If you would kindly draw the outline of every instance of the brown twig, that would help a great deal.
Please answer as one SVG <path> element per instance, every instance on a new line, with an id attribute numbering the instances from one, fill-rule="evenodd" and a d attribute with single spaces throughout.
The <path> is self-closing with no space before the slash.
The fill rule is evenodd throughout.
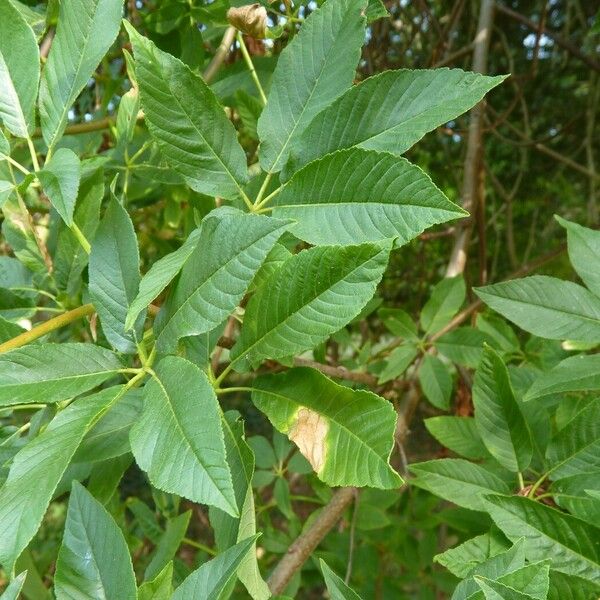
<path id="1" fill-rule="evenodd" d="M 269 587 L 273 595 L 281 594 L 293 576 L 302 566 L 323 539 L 336 524 L 355 497 L 358 488 L 350 487 L 337 489 L 330 501 L 321 511 L 310 527 L 297 538 L 277 565 L 268 580 Z"/>
<path id="2" fill-rule="evenodd" d="M 580 50 L 577 46 L 554 31 L 543 26 L 543 24 L 538 24 L 517 12 L 498 2 L 495 6 L 496 10 L 527 26 L 531 30 L 536 31 L 540 30 L 557 44 L 574 56 L 578 58 L 594 70 L 600 72 L 600 62 L 596 61 L 593 57 L 586 54 Z"/>

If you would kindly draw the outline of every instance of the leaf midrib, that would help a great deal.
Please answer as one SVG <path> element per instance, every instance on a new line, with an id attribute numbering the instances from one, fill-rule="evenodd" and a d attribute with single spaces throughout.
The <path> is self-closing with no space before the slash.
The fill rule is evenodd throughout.
<path id="1" fill-rule="evenodd" d="M 235 364 L 237 362 L 242 358 L 243 354 L 248 354 L 271 333 L 296 315 L 310 304 L 332 289 L 336 285 L 348 277 L 367 263 L 372 260 L 380 254 L 381 250 L 374 254 L 349 271 L 343 274 L 326 288 L 313 297 L 309 298 L 309 300 L 292 313 L 288 315 L 281 321 L 267 331 L 258 339 L 245 349 L 236 357 L 232 360 L 231 365 Z"/>
<path id="2" fill-rule="evenodd" d="M 234 509 L 234 512 L 237 512 L 237 507 L 231 504 L 230 500 L 228 500 L 220 489 L 212 475 L 199 455 L 197 455 L 192 444 L 174 410 L 172 398 L 166 389 L 160 378 L 157 374 L 153 374 L 153 379 L 159 386 L 167 401 L 166 403 L 177 426 L 183 438 L 186 442 L 193 455 L 204 471 L 212 483 L 214 488 L 216 491 L 229 507 Z M 230 474 L 230 481 L 232 493 L 233 493 L 233 485 Z"/>
<path id="3" fill-rule="evenodd" d="M 300 403 L 294 399 L 279 393 L 261 388 L 254 388 L 257 392 L 262 393 L 269 394 L 275 397 L 286 401 L 298 407 L 298 410 L 302 408 L 307 408 L 316 412 L 326 418 L 328 422 L 334 423 L 348 435 L 359 442 L 361 446 L 362 446 L 368 450 L 369 454 L 374 455 L 378 461 L 383 463 L 387 470 L 391 469 L 388 464 L 377 454 L 375 450 L 364 441 L 357 435 L 340 422 L 333 419 L 333 418 L 318 410 L 305 404 Z M 328 447 L 326 460 L 324 466 L 329 461 L 329 453 L 335 449 L 333 449 Z M 330 427 L 327 435 L 329 435 Z"/>

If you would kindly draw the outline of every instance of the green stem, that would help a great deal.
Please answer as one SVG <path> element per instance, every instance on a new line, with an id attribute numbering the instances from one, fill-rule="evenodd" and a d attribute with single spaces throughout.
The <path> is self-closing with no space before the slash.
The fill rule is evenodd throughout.
<path id="1" fill-rule="evenodd" d="M 257 74 L 255 69 L 250 55 L 243 40 L 242 34 L 238 31 L 236 36 L 244 59 L 247 65 L 250 72 L 252 78 L 258 90 L 263 106 L 267 104 L 267 99 Z"/>
<path id="2" fill-rule="evenodd" d="M 252 392 L 254 388 L 244 387 L 229 387 L 227 388 L 221 388 L 214 390 L 218 394 L 222 394 L 240 392 Z"/>
<path id="3" fill-rule="evenodd" d="M 23 173 L 23 174 L 28 175 L 30 174 L 30 171 L 27 169 L 17 161 L 8 155 L 1 153 L 0 154 L 0 159 L 8 161 L 8 162 Z"/>
<path id="4" fill-rule="evenodd" d="M 255 205 L 254 209 L 256 210 L 260 210 L 261 209 L 274 197 L 283 189 L 284 185 L 281 185 L 264 199 Z"/>
<path id="5" fill-rule="evenodd" d="M 519 488 L 521 490 L 525 487 L 524 482 L 523 476 L 521 472 L 518 472 L 517 474 L 518 478 Z"/>
<path id="6" fill-rule="evenodd" d="M 535 497 L 535 493 L 540 486 L 545 481 L 549 474 L 549 472 L 544 474 L 543 474 L 532 486 L 527 496 L 527 497 L 532 499 Z"/>
<path id="7" fill-rule="evenodd" d="M 182 541 L 186 544 L 193 547 L 203 551 L 212 556 L 216 556 L 217 553 L 209 547 L 205 545 L 190 539 L 186 537 Z"/>
<path id="8" fill-rule="evenodd" d="M 86 253 L 89 255 L 91 251 L 91 245 L 77 224 L 73 222 L 70 227 L 71 230 L 75 236 Z"/>
<path id="9" fill-rule="evenodd" d="M 53 331 L 71 323 L 85 316 L 93 314 L 95 310 L 92 304 L 87 304 L 67 312 L 66 312 L 43 323 L 7 341 L 0 345 L 0 353 L 5 352 L 20 347 L 33 341 Z"/>
<path id="10" fill-rule="evenodd" d="M 29 149 L 33 166 L 35 171 L 39 171 L 40 170 L 40 166 L 38 161 L 36 152 L 32 139 L 28 135 L 27 140 L 27 142 Z"/>
<path id="11" fill-rule="evenodd" d="M 268 186 L 271 180 L 273 174 L 270 171 L 266 176 L 262 184 L 255 201 L 253 206 L 259 207 Z"/>

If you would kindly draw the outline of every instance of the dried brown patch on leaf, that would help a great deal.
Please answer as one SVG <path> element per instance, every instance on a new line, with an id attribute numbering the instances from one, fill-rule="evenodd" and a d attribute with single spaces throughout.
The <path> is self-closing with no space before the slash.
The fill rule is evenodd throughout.
<path id="1" fill-rule="evenodd" d="M 300 451 L 310 463 L 315 472 L 319 473 L 323 467 L 325 463 L 327 451 L 325 441 L 329 428 L 328 420 L 318 413 L 307 408 L 299 408 L 295 424 L 290 429 L 288 435 L 289 439 L 297 445 Z"/>

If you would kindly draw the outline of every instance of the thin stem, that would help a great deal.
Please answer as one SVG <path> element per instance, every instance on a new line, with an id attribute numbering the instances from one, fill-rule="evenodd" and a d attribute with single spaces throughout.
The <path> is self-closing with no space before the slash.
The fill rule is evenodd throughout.
<path id="1" fill-rule="evenodd" d="M 535 497 L 535 493 L 537 490 L 542 484 L 545 481 L 549 474 L 549 472 L 544 474 L 531 486 L 531 488 L 527 496 L 529 498 L 533 498 Z"/>
<path id="2" fill-rule="evenodd" d="M 521 472 L 518 472 L 517 477 L 518 475 L 519 489 L 522 490 L 525 488 L 523 476 Z"/>
<path id="3" fill-rule="evenodd" d="M 229 387 L 227 388 L 220 388 L 215 390 L 217 394 L 222 394 L 240 392 L 252 392 L 254 388 L 246 387 Z"/>
<path id="4" fill-rule="evenodd" d="M 39 171 L 40 170 L 40 166 L 37 157 L 36 151 L 32 140 L 30 136 L 27 137 L 27 142 L 30 153 L 33 166 L 35 171 Z"/>
<path id="5" fill-rule="evenodd" d="M 244 202 L 250 211 L 253 212 L 257 209 L 256 208 L 248 196 L 241 187 L 238 187 L 241 196 Z"/>
<path id="6" fill-rule="evenodd" d="M 278 194 L 280 193 L 284 186 L 282 185 L 281 185 L 264 199 L 258 203 L 256 205 L 253 209 L 258 210 L 262 208 L 274 197 Z"/>
<path id="7" fill-rule="evenodd" d="M 262 200 L 268 186 L 271 180 L 273 174 L 270 171 L 266 176 L 262 184 L 255 201 L 253 206 L 260 206 L 260 204 Z"/>
<path id="8" fill-rule="evenodd" d="M 243 35 L 238 31 L 236 36 L 244 59 L 247 65 L 250 72 L 252 78 L 258 90 L 263 106 L 267 104 L 267 99 L 257 74 L 255 69 L 250 55 L 243 39 Z"/>
<path id="9" fill-rule="evenodd" d="M 71 230 L 75 236 L 86 253 L 89 255 L 91 251 L 91 245 L 77 224 L 73 222 L 70 227 Z"/>
<path id="10" fill-rule="evenodd" d="M 9 351 L 27 344 L 53 331 L 71 323 L 85 316 L 93 314 L 95 310 L 92 304 L 87 304 L 67 312 L 66 312 L 43 323 L 11 339 L 0 345 L 0 353 Z"/>
<path id="11" fill-rule="evenodd" d="M 1 153 L 0 154 L 0 158 L 7 161 L 12 165 L 23 173 L 23 174 L 28 175 L 30 174 L 30 171 L 18 162 L 8 155 Z"/>
<path id="12" fill-rule="evenodd" d="M 195 541 L 189 538 L 185 537 L 182 541 L 186 544 L 195 548 L 203 551 L 211 556 L 216 556 L 216 551 L 205 545 Z"/>

